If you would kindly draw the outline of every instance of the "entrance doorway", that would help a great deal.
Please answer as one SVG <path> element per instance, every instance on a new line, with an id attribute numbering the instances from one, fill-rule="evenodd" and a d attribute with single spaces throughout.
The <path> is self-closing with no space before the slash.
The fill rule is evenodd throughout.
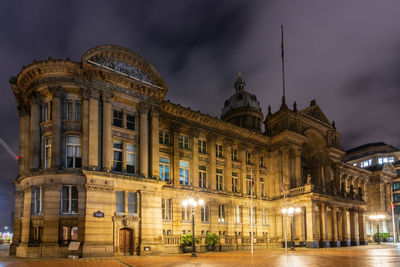
<path id="1" fill-rule="evenodd" d="M 119 230 L 119 248 L 120 254 L 125 255 L 132 255 L 133 253 L 133 233 L 132 229 L 127 228 L 123 228 Z"/>

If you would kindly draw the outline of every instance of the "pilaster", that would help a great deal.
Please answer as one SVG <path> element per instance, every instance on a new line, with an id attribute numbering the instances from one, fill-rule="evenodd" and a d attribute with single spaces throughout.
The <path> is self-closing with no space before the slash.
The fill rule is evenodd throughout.
<path id="1" fill-rule="evenodd" d="M 91 169 L 99 169 L 99 150 L 100 146 L 99 133 L 99 96 L 97 91 L 92 90 L 90 93 L 90 97 L 88 101 L 89 108 L 90 112 L 88 112 L 88 152 L 87 150 L 88 156 L 88 164 Z"/>
<path id="2" fill-rule="evenodd" d="M 354 210 L 350 210 L 350 221 L 351 239 L 351 244 L 352 246 L 356 246 L 360 245 L 359 238 L 359 227 L 358 222 L 359 224 L 358 216 L 358 212 Z"/>
<path id="3" fill-rule="evenodd" d="M 41 145 L 40 138 L 40 106 L 39 101 L 36 97 L 32 99 L 31 104 L 30 127 L 30 136 L 29 140 L 30 148 L 29 153 L 30 151 L 29 159 L 30 157 L 30 169 L 38 169 L 40 166 L 40 143 Z"/>
<path id="4" fill-rule="evenodd" d="M 153 106 L 151 110 L 151 136 L 150 140 L 151 146 L 151 177 L 155 177 L 159 178 L 159 112 L 158 108 Z"/>
<path id="5" fill-rule="evenodd" d="M 61 150 L 62 130 L 62 98 L 63 92 L 61 87 L 54 87 L 50 89 L 53 95 L 52 100 L 52 133 L 51 156 L 51 168 L 55 169 L 59 169 L 61 166 L 61 154 L 62 148 Z"/>
<path id="6" fill-rule="evenodd" d="M 140 165 L 140 174 L 145 177 L 148 177 L 148 159 L 149 161 L 148 154 L 148 146 L 149 142 L 148 127 L 148 118 L 149 106 L 145 103 L 141 103 L 140 106 L 140 137 L 139 135 L 140 144 L 139 155 L 140 155 L 139 159 Z"/>
<path id="7" fill-rule="evenodd" d="M 103 112 L 102 117 L 103 115 L 102 129 L 103 127 L 102 136 L 102 169 L 105 171 L 110 171 L 112 166 L 112 122 L 111 115 L 112 111 L 111 104 L 111 95 L 107 94 L 103 94 L 102 96 L 103 104 Z"/>

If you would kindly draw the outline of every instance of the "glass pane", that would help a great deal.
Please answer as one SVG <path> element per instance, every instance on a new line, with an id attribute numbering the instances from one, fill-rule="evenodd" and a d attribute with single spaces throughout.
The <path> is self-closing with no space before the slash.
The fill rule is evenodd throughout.
<path id="1" fill-rule="evenodd" d="M 68 157 L 72 157 L 73 155 L 73 146 L 67 146 L 67 155 Z"/>
<path id="2" fill-rule="evenodd" d="M 126 171 L 129 173 L 135 173 L 135 167 L 132 165 L 127 165 L 126 167 Z"/>
<path id="3" fill-rule="evenodd" d="M 126 150 L 130 152 L 135 152 L 135 148 L 133 144 L 127 144 L 126 146 Z"/>
<path id="4" fill-rule="evenodd" d="M 76 157 L 75 160 L 75 168 L 79 168 L 83 165 L 81 163 L 81 158 L 80 157 Z"/>
<path id="5" fill-rule="evenodd" d="M 116 212 L 119 213 L 124 213 L 124 191 L 116 191 Z"/>
<path id="6" fill-rule="evenodd" d="M 169 158 L 161 157 L 160 156 L 160 161 L 161 163 L 165 163 L 169 164 L 170 163 Z"/>
<path id="7" fill-rule="evenodd" d="M 62 213 L 69 213 L 69 203 L 68 199 L 63 199 L 62 204 Z"/>
<path id="8" fill-rule="evenodd" d="M 179 165 L 180 167 L 184 167 L 189 168 L 189 162 L 184 161 L 180 161 Z"/>
<path id="9" fill-rule="evenodd" d="M 136 214 L 137 213 L 136 198 L 136 193 L 133 193 L 129 192 L 128 195 L 128 213 L 132 214 Z"/>
<path id="10" fill-rule="evenodd" d="M 122 142 L 113 142 L 113 148 L 120 149 L 122 150 Z"/>
<path id="11" fill-rule="evenodd" d="M 127 164 L 134 165 L 134 154 L 130 153 L 128 153 L 127 152 L 126 157 Z"/>
<path id="12" fill-rule="evenodd" d="M 78 199 L 78 191 L 76 186 L 72 186 L 71 189 L 71 198 L 74 199 Z"/>
<path id="13" fill-rule="evenodd" d="M 71 200 L 71 212 L 74 213 L 78 213 L 78 201 L 76 198 L 75 200 Z"/>
<path id="14" fill-rule="evenodd" d="M 73 241 L 77 241 L 78 239 L 78 228 L 79 227 L 75 226 L 73 228 L 72 226 L 71 233 L 71 240 Z"/>
<path id="15" fill-rule="evenodd" d="M 70 144 L 80 144 L 80 138 L 77 136 L 67 136 L 67 143 Z"/>
<path id="16" fill-rule="evenodd" d="M 75 146 L 75 155 L 76 157 L 80 157 L 80 147 L 79 146 Z"/>

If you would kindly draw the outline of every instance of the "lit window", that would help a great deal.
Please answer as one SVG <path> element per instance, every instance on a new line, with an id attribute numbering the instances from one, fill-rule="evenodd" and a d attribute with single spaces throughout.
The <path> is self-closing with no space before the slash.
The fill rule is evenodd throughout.
<path id="1" fill-rule="evenodd" d="M 61 201 L 62 199 L 61 208 L 61 213 L 64 214 L 77 214 L 78 212 L 78 191 L 76 186 L 67 185 L 63 185 L 62 188 L 62 192 Z"/>
<path id="2" fill-rule="evenodd" d="M 357 163 L 353 163 L 353 166 L 357 166 Z"/>
<path id="3" fill-rule="evenodd" d="M 260 178 L 260 189 L 261 197 L 264 197 L 265 195 L 265 189 L 264 178 Z"/>
<path id="4" fill-rule="evenodd" d="M 46 169 L 51 167 L 51 147 L 52 139 L 50 138 L 45 138 L 45 142 L 44 157 L 44 168 Z"/>
<path id="5" fill-rule="evenodd" d="M 164 157 L 160 157 L 159 162 L 159 173 L 161 181 L 164 181 L 169 182 L 170 178 L 170 162 L 169 158 Z"/>
<path id="6" fill-rule="evenodd" d="M 72 101 L 67 101 L 66 104 L 66 120 L 72 120 Z"/>
<path id="7" fill-rule="evenodd" d="M 169 139 L 169 131 L 165 130 L 159 130 L 159 143 L 161 144 L 168 145 L 170 144 Z"/>
<path id="8" fill-rule="evenodd" d="M 71 228 L 71 241 L 77 241 L 78 239 L 78 227 L 76 226 L 72 227 Z"/>
<path id="9" fill-rule="evenodd" d="M 46 102 L 43 107 L 43 120 L 44 122 L 48 121 L 49 115 L 48 117 L 49 113 L 48 105 Z"/>
<path id="10" fill-rule="evenodd" d="M 162 219 L 167 220 L 172 220 L 172 199 L 168 199 L 162 198 Z"/>
<path id="11" fill-rule="evenodd" d="M 126 128 L 130 130 L 135 130 L 135 115 L 131 114 L 126 114 Z"/>
<path id="12" fill-rule="evenodd" d="M 67 136 L 66 142 L 67 154 L 66 167 L 69 168 L 80 168 L 81 166 L 81 162 L 80 143 L 80 137 L 78 136 Z"/>
<path id="13" fill-rule="evenodd" d="M 200 165 L 199 166 L 199 187 L 202 188 L 206 188 L 207 186 L 207 182 L 206 184 L 207 180 L 206 178 L 207 176 L 207 171 L 206 166 Z"/>
<path id="14" fill-rule="evenodd" d="M 260 156 L 260 167 L 265 167 L 264 158 L 264 156 Z"/>
<path id="15" fill-rule="evenodd" d="M 128 192 L 128 214 L 131 215 L 136 215 L 137 213 L 137 194 L 133 192 Z"/>
<path id="16" fill-rule="evenodd" d="M 124 214 L 125 212 L 125 192 L 123 191 L 115 191 L 116 195 L 116 214 L 119 215 Z"/>
<path id="17" fill-rule="evenodd" d="M 185 149 L 189 149 L 189 137 L 186 135 L 184 135 L 180 134 L 179 137 L 179 148 Z"/>
<path id="18" fill-rule="evenodd" d="M 393 191 L 398 190 L 400 190 L 400 182 L 395 182 L 397 183 L 393 183 Z"/>
<path id="19" fill-rule="evenodd" d="M 112 170 L 118 172 L 122 172 L 122 157 L 123 153 L 122 148 L 122 142 L 118 141 L 113 143 L 113 166 Z"/>
<path id="20" fill-rule="evenodd" d="M 209 206 L 205 204 L 205 205 L 201 207 L 201 221 L 204 222 L 209 222 Z"/>
<path id="21" fill-rule="evenodd" d="M 268 211 L 265 207 L 263 210 L 262 217 L 262 221 L 263 225 L 268 225 Z"/>
<path id="22" fill-rule="evenodd" d="M 240 192 L 238 190 L 238 173 L 236 172 L 232 172 L 232 192 L 236 193 Z"/>
<path id="23" fill-rule="evenodd" d="M 180 184 L 183 185 L 189 185 L 189 162 L 180 160 L 182 161 L 179 162 L 179 166 Z"/>
<path id="24" fill-rule="evenodd" d="M 134 174 L 135 172 L 135 146 L 132 144 L 126 144 L 126 172 L 129 173 Z"/>
<path id="25" fill-rule="evenodd" d="M 191 212 L 191 208 L 188 207 L 190 206 L 183 207 L 182 205 L 182 221 L 191 221 L 192 219 Z"/>
<path id="26" fill-rule="evenodd" d="M 231 151 L 231 159 L 235 161 L 239 160 L 238 159 L 238 153 L 237 149 L 232 148 Z"/>
<path id="27" fill-rule="evenodd" d="M 253 225 L 256 225 L 256 211 L 254 207 L 253 207 L 252 211 L 250 207 L 248 210 L 249 214 L 249 222 L 251 226 L 251 221 Z M 251 215 L 251 211 L 253 212 Z M 251 216 L 252 214 L 252 218 Z"/>
<path id="28" fill-rule="evenodd" d="M 222 169 L 216 169 L 216 188 L 217 190 L 222 191 L 223 189 L 223 173 Z"/>
<path id="29" fill-rule="evenodd" d="M 70 242 L 71 241 L 77 241 L 78 239 L 78 227 L 76 226 L 61 226 L 60 229 L 60 241 L 61 245 L 67 246 Z"/>
<path id="30" fill-rule="evenodd" d="M 123 114 L 121 110 L 113 110 L 113 126 L 122 127 L 123 123 Z"/>
<path id="31" fill-rule="evenodd" d="M 234 223 L 238 223 L 237 224 L 241 223 L 241 207 L 237 205 L 235 206 L 234 207 Z"/>
<path id="32" fill-rule="evenodd" d="M 218 223 L 225 223 L 225 205 L 220 204 L 219 206 L 218 204 Z"/>
<path id="33" fill-rule="evenodd" d="M 394 162 L 394 157 L 384 157 L 382 158 L 378 158 L 378 164 L 383 164 L 391 162 Z"/>
<path id="34" fill-rule="evenodd" d="M 361 167 L 367 167 L 372 165 L 372 159 L 368 159 L 370 160 L 362 161 L 361 163 Z"/>
<path id="35" fill-rule="evenodd" d="M 198 152 L 201 153 L 206 153 L 206 141 L 204 140 L 198 140 Z"/>
<path id="36" fill-rule="evenodd" d="M 31 215 L 37 215 L 42 213 L 42 207 L 43 203 L 42 196 L 43 194 L 42 187 L 41 187 L 35 186 L 37 187 L 32 187 L 31 206 Z"/>
<path id="37" fill-rule="evenodd" d="M 216 157 L 218 157 L 222 158 L 223 156 L 222 145 L 216 144 Z"/>

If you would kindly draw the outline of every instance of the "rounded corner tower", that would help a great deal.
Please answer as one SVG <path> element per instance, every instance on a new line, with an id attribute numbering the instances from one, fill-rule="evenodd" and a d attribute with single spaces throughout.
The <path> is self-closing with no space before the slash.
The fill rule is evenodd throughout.
<path id="1" fill-rule="evenodd" d="M 263 115 L 261 110 L 260 103 L 255 95 L 245 91 L 246 84 L 240 72 L 234 85 L 235 92 L 230 98 L 225 101 L 224 106 L 222 110 L 221 119 L 228 122 L 232 123 L 238 126 L 246 128 L 254 131 L 261 132 L 261 123 L 263 119 Z"/>

